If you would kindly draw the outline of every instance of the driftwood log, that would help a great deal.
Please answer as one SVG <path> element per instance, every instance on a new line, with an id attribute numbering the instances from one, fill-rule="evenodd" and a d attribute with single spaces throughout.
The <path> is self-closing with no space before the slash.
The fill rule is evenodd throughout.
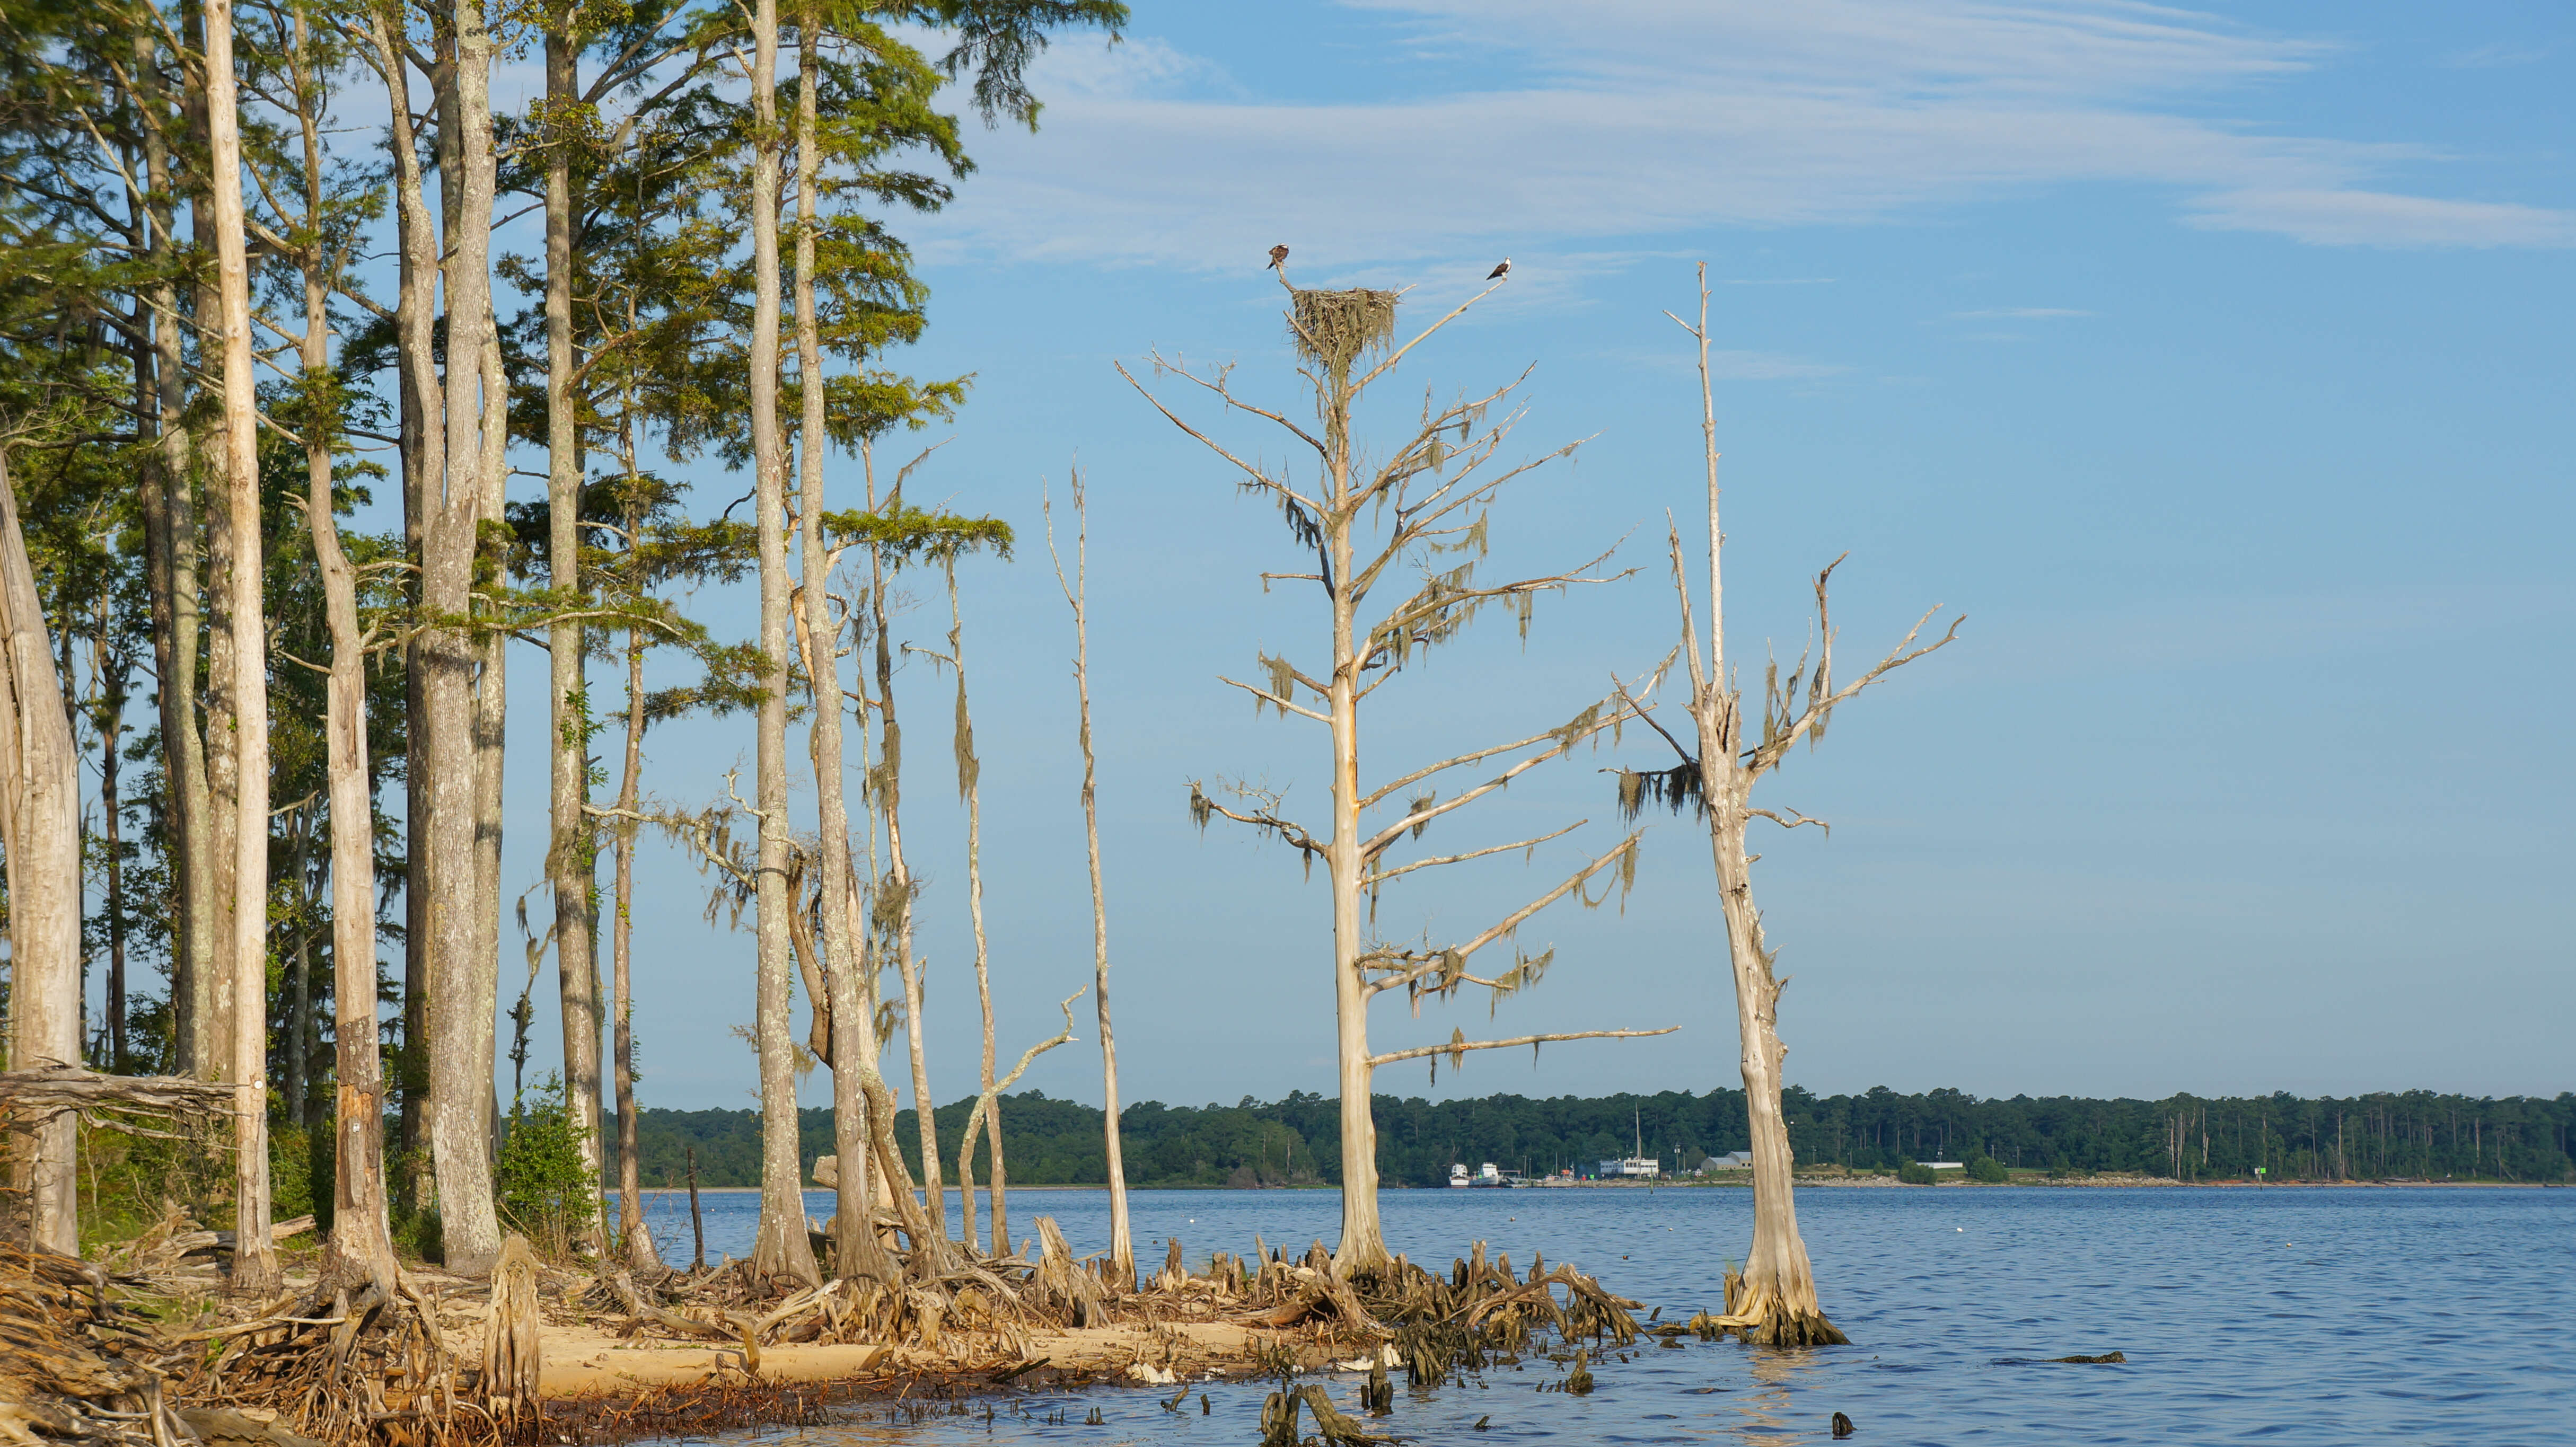
<path id="1" fill-rule="evenodd" d="M 0 1117 L 16 1128 L 25 1128 L 68 1112 L 125 1109 L 172 1117 L 195 1116 L 208 1118 L 231 1114 L 233 1087 L 185 1078 L 108 1075 L 68 1066 L 0 1072 Z"/>

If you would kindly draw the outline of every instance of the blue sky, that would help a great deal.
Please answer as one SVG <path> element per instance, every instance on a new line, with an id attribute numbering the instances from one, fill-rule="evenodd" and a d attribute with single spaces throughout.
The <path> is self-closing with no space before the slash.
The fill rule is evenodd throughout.
<path id="1" fill-rule="evenodd" d="M 1543 607 L 1524 648 L 1506 621 L 1385 694 L 1364 765 L 1384 773 L 1555 722 L 1672 646 L 1660 521 L 1697 507 L 1698 409 L 1687 339 L 1659 312 L 1693 305 L 1693 263 L 1710 264 L 1736 654 L 1800 648 L 1809 575 L 1835 555 L 1843 659 L 1876 653 L 1933 604 L 1969 615 L 1959 643 L 1870 694 L 1765 789 L 1836 828 L 1764 840 L 1755 883 L 1782 961 L 1789 1078 L 1818 1091 L 1954 1086 L 1985 1094 L 2566 1089 L 2571 984 L 2568 526 L 2576 28 L 2556 7 L 2265 4 L 2214 12 L 2089 3 L 1162 3 L 1140 0 L 1125 44 L 1063 43 L 1039 68 L 1043 129 L 975 135 L 979 170 L 944 214 L 905 220 L 935 293 L 919 373 L 975 373 L 974 400 L 915 490 L 1019 525 L 1018 560 L 970 566 L 966 607 L 984 768 L 988 906 L 1008 1061 L 1090 970 L 1066 615 L 1040 545 L 1038 496 L 1079 458 L 1092 487 L 1095 689 L 1124 1094 L 1187 1103 L 1331 1088 L 1327 901 L 1285 850 L 1187 820 L 1189 780 L 1247 776 L 1319 801 L 1324 752 L 1306 723 L 1255 718 L 1231 688 L 1258 649 L 1312 658 L 1323 620 L 1312 600 L 1254 577 L 1294 563 L 1276 521 L 1111 371 L 1150 352 L 1235 365 L 1246 394 L 1299 406 L 1263 252 L 1285 241 L 1299 285 L 1409 285 L 1405 316 L 1426 321 L 1510 254 L 1512 284 L 1407 360 L 1373 424 L 1386 436 L 1406 400 L 1532 373 L 1516 450 L 1591 439 L 1495 515 L 1496 568 L 1564 566 L 1618 541 L 1639 577 Z M 1735 1038 L 1704 846 L 1686 822 L 1661 820 L 1625 907 L 1557 907 L 1521 935 L 1555 969 L 1492 1019 L 1380 1002 L 1379 1048 L 1469 1033 L 1679 1025 L 1670 1038 L 1478 1057 L 1438 1092 L 1587 1093 L 1732 1084 Z M 749 1104 L 750 938 L 701 921 L 702 882 L 659 852 L 638 927 L 647 1104 Z M 1384 907 L 1390 935 L 1472 929 L 1617 839 L 1602 753 L 1534 773 L 1440 842 L 1463 849 L 1591 820 L 1533 861 L 1486 860 Z M 920 666 L 903 676 L 938 1095 L 967 1093 L 975 1062 L 961 823 L 947 780 L 947 684 Z M 530 656 L 515 686 L 508 890 L 535 883 L 543 848 L 542 659 Z M 752 743 L 737 721 L 672 725 L 650 741 L 652 791 L 699 804 Z M 1088 1013 L 1081 1042 L 1041 1061 L 1025 1085 L 1098 1099 Z M 1281 456 L 1275 439 L 1197 411 L 1228 440 Z M 749 596 L 704 599 L 711 616 L 748 630 Z M 944 633 L 944 606 L 925 592 L 913 633 Z M 700 497 L 721 503 L 744 485 L 701 469 Z M 1431 1089 L 1408 1065 L 1380 1089 Z M 1618 760 L 1656 761 L 1633 731 Z"/>

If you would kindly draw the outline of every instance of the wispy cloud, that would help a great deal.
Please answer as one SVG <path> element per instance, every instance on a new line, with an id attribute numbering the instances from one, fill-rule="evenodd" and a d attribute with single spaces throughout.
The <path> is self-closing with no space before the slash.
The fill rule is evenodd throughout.
<path id="1" fill-rule="evenodd" d="M 1832 284 L 1837 278 L 1823 277 L 1804 278 L 1742 278 L 1724 279 L 1719 284 L 1737 286 L 1798 286 Z"/>
<path id="2" fill-rule="evenodd" d="M 1032 258 L 1225 269 L 1287 240 L 1310 266 L 1479 265 L 1475 258 L 1711 227 L 1859 223 L 2071 183 L 2128 182 L 2180 193 L 2192 225 L 2270 232 L 2317 244 L 2558 246 L 2576 244 L 2576 213 L 2362 189 L 2400 166 L 2439 160 L 2425 145 L 2295 136 L 2208 117 L 2210 95 L 2280 82 L 2331 58 L 2323 42 L 2258 34 L 2202 15 L 2124 0 L 1810 0 L 1790 7 L 1757 0 L 1345 0 L 1393 19 L 1425 46 L 1490 55 L 1513 88 L 1313 104 L 1249 100 L 1222 70 L 1148 37 L 1112 49 L 1075 45 L 1051 52 L 1037 69 L 1041 93 L 1052 96 L 1044 135 L 986 137 L 979 180 L 925 230 L 926 245 Z"/>
<path id="3" fill-rule="evenodd" d="M 2088 310 L 2040 307 L 2011 307 L 1953 312 L 1949 314 L 1950 319 L 2058 319 L 2091 317 L 2096 314 Z"/>
<path id="4" fill-rule="evenodd" d="M 2259 189 L 2225 193 L 2199 199 L 2187 221 L 2203 228 L 2276 232 L 2313 244 L 2412 247 L 2576 247 L 2576 213 L 2511 203 L 2455 201 L 2363 190 Z"/>

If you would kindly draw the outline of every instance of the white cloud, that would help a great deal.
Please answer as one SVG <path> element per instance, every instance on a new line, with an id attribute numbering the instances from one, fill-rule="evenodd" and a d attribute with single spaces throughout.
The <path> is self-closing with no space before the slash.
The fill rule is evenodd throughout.
<path id="1" fill-rule="evenodd" d="M 2003 308 L 1962 311 L 1949 314 L 1951 319 L 2058 319 L 2091 317 L 2095 313 L 2085 310 L 2038 307 L 2011 307 Z"/>
<path id="2" fill-rule="evenodd" d="M 2466 202 L 2352 189 L 2241 190 L 2196 199 L 2190 223 L 2204 228 L 2268 231 L 2314 244 L 2410 247 L 2576 247 L 2576 213 L 2509 203 Z"/>
<path id="3" fill-rule="evenodd" d="M 1861 222 L 2075 182 L 2132 182 L 2195 194 L 2194 224 L 2381 245 L 2567 245 L 2564 212 L 2387 195 L 2355 188 L 2397 164 L 2433 159 L 2426 147 L 2274 134 L 2205 116 L 2207 93 L 2292 77 L 2330 53 L 2316 42 L 2253 35 L 2191 12 L 2105 0 L 1997 4 L 1966 0 L 1611 0 L 1575 8 L 1550 0 L 1348 0 L 1398 19 L 1429 46 L 1479 55 L 1497 77 L 1492 90 L 1309 104 L 1248 100 L 1219 69 L 1152 40 L 1051 52 L 1038 70 L 1039 92 L 1052 98 L 1043 135 L 990 134 L 977 146 L 983 174 L 921 236 L 935 250 L 1220 269 L 1257 260 L 1275 240 L 1294 246 L 1311 282 L 1333 268 L 1489 264 L 1492 256 L 1702 228 Z"/>

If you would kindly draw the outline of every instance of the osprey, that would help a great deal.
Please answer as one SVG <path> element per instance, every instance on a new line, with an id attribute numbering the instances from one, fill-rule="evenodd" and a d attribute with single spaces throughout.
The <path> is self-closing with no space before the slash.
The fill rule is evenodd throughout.
<path id="1" fill-rule="evenodd" d="M 1490 272 L 1486 280 L 1491 281 L 1506 277 L 1513 262 L 1507 257 Z"/>
<path id="2" fill-rule="evenodd" d="M 1284 244 L 1273 245 L 1269 252 L 1269 261 L 1267 269 L 1279 269 L 1289 253 L 1289 248 Z"/>

